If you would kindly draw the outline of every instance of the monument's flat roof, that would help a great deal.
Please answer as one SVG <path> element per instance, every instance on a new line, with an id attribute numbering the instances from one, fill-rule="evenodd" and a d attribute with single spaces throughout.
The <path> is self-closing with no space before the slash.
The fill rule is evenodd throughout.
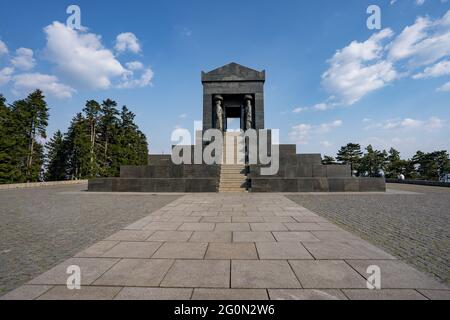
<path id="1" fill-rule="evenodd" d="M 233 62 L 213 70 L 209 72 L 202 72 L 202 82 L 231 82 L 250 81 L 265 82 L 265 71 L 258 71 L 241 65 Z"/>

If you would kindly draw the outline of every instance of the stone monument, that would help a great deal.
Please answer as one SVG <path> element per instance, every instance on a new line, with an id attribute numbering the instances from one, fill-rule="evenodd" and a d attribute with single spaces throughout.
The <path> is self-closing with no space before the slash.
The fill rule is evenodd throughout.
<path id="1" fill-rule="evenodd" d="M 147 192 L 344 192 L 351 191 L 355 192 L 372 191 L 382 192 L 386 190 L 385 178 L 352 178 L 350 166 L 344 165 L 322 165 L 321 154 L 297 154 L 296 145 L 273 145 L 269 136 L 268 142 L 269 153 L 279 150 L 279 170 L 270 176 L 261 173 L 266 166 L 258 161 L 252 164 L 249 160 L 247 144 L 245 147 L 245 156 L 242 161 L 235 157 L 231 157 L 232 163 L 223 162 L 211 165 L 201 161 L 197 164 L 174 164 L 171 155 L 149 155 L 148 166 L 122 166 L 120 172 L 120 178 L 105 178 L 89 180 L 88 191 Z M 231 63 L 206 73 L 202 72 L 201 77 L 203 88 L 203 133 L 211 129 L 217 129 L 226 141 L 244 135 L 250 129 L 260 131 L 265 129 L 264 96 L 265 71 L 258 71 L 235 63 Z M 228 133 L 227 121 L 234 118 L 240 121 L 240 133 Z M 192 161 L 196 150 L 203 151 L 209 143 L 196 139 L 196 146 L 188 146 L 188 150 L 192 150 Z M 224 142 L 223 151 L 225 155 L 240 148 L 234 142 L 230 145 Z"/>

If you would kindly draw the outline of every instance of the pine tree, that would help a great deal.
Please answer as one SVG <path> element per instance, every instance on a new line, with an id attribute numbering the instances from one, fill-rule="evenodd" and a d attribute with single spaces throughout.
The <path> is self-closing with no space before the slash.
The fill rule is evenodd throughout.
<path id="1" fill-rule="evenodd" d="M 19 182 L 22 174 L 21 169 L 21 164 L 19 155 L 17 154 L 18 148 L 17 144 L 18 142 L 18 136 L 17 132 L 18 128 L 16 127 L 12 111 L 6 104 L 6 99 L 0 94 L 0 184 Z"/>
<path id="2" fill-rule="evenodd" d="M 25 100 L 20 100 L 15 102 L 12 109 L 16 130 L 17 128 L 17 147 L 15 156 L 23 159 L 25 145 L 26 143 L 26 151 L 24 167 L 22 170 L 22 176 L 20 180 L 28 182 L 38 181 L 42 172 L 42 166 L 44 159 L 43 147 L 39 140 L 46 138 L 46 128 L 48 124 L 48 120 L 49 116 L 48 111 L 49 110 L 45 101 L 45 97 L 40 89 L 30 93 Z"/>
<path id="3" fill-rule="evenodd" d="M 94 100 L 86 101 L 86 105 L 83 110 L 86 116 L 89 128 L 90 147 L 89 156 L 89 176 L 94 177 L 98 175 L 98 165 L 97 160 L 98 156 L 97 155 L 98 151 L 96 150 L 97 140 L 98 127 L 99 115 L 101 110 L 101 106 L 98 102 Z"/>
<path id="4" fill-rule="evenodd" d="M 331 165 L 336 164 L 336 161 L 334 157 L 326 155 L 324 155 L 324 157 L 322 161 L 322 164 L 325 165 Z"/>
<path id="5" fill-rule="evenodd" d="M 357 170 L 358 163 L 360 160 L 362 155 L 361 146 L 358 144 L 350 143 L 345 146 L 341 147 L 337 154 L 337 160 L 344 164 L 349 164 L 351 167 L 351 171 L 353 176 L 354 169 L 355 170 Z"/>
<path id="6" fill-rule="evenodd" d="M 90 138 L 88 132 L 89 130 L 88 123 L 81 113 L 78 113 L 72 120 L 67 133 L 64 139 L 64 147 L 67 164 L 66 173 L 73 180 L 77 180 L 87 178 L 89 178 L 90 166 Z"/>
<path id="7" fill-rule="evenodd" d="M 376 177 L 380 177 L 385 168 L 386 163 L 387 155 L 386 151 L 381 151 L 375 150 L 370 144 L 366 149 L 366 154 L 359 160 L 358 174 L 362 176 Z"/>
<path id="8" fill-rule="evenodd" d="M 46 146 L 47 150 L 47 156 L 45 178 L 46 181 L 60 181 L 66 179 L 66 156 L 65 152 L 63 135 L 59 129 L 53 136 Z"/>
<path id="9" fill-rule="evenodd" d="M 102 150 L 100 162 L 101 164 L 101 168 L 100 172 L 102 176 L 111 176 L 115 173 L 115 169 L 113 169 L 113 164 L 114 160 L 113 156 L 114 150 L 114 138 L 117 137 L 118 121 L 117 117 L 119 113 L 116 108 L 118 104 L 112 100 L 108 99 L 103 101 L 101 107 L 101 118 L 99 123 L 100 137 L 100 143 L 102 146 Z"/>

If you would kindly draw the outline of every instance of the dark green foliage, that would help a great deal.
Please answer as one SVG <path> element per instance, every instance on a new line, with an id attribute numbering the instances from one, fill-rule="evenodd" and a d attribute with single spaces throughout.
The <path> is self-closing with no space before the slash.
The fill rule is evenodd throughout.
<path id="1" fill-rule="evenodd" d="M 46 128 L 48 124 L 48 108 L 42 91 L 36 90 L 25 99 L 16 101 L 10 106 L 6 106 L 4 97 L 1 98 L 0 109 L 0 129 L 1 133 L 0 144 L 0 183 L 33 182 L 42 180 L 42 167 L 44 160 L 44 149 L 41 141 L 46 138 Z"/>
<path id="2" fill-rule="evenodd" d="M 46 169 L 44 177 L 46 181 L 58 181 L 66 179 L 66 156 L 64 146 L 64 136 L 59 129 L 53 136 L 50 141 L 46 145 L 47 150 L 46 163 Z"/>
<path id="3" fill-rule="evenodd" d="M 386 151 L 380 151 L 376 150 L 370 145 L 366 148 L 366 152 L 363 157 L 359 160 L 358 169 L 358 176 L 378 177 L 382 176 L 383 172 L 385 172 L 386 165 L 387 159 L 387 155 Z"/>
<path id="4" fill-rule="evenodd" d="M 134 121 L 135 115 L 124 106 L 120 113 L 117 109 L 117 102 L 107 99 L 101 104 L 93 100 L 87 101 L 82 113 L 78 113 L 72 120 L 67 132 L 63 134 L 58 130 L 46 145 L 47 154 L 44 158 L 44 147 L 42 142 L 46 137 L 46 128 L 48 124 L 48 108 L 41 90 L 36 90 L 25 99 L 16 101 L 10 106 L 6 105 L 5 99 L 0 94 L 0 183 L 12 183 L 31 182 L 44 180 L 51 181 L 70 179 L 85 179 L 95 177 L 106 177 L 119 175 L 121 165 L 147 165 L 148 149 L 146 137 L 138 128 Z"/>
<path id="5" fill-rule="evenodd" d="M 352 168 L 357 170 L 357 175 L 361 176 L 378 177 L 384 174 L 388 178 L 398 178 L 400 174 L 404 175 L 406 179 L 413 179 L 439 181 L 445 174 L 450 173 L 450 159 L 447 151 L 437 151 L 429 153 L 418 151 L 412 158 L 407 160 L 401 159 L 400 152 L 392 147 L 389 152 L 376 150 L 370 145 L 366 148 L 364 155 L 360 150 L 360 145 L 350 143 L 343 147 L 339 150 L 337 160 L 345 164 L 352 164 Z M 325 164 L 329 164 L 333 158 L 325 155 L 323 162 Z"/>
<path id="6" fill-rule="evenodd" d="M 325 155 L 322 161 L 322 164 L 325 165 L 331 165 L 336 164 L 336 162 L 335 158 L 331 156 Z"/>
<path id="7" fill-rule="evenodd" d="M 341 147 L 337 154 L 337 160 L 344 164 L 348 164 L 351 166 L 352 176 L 353 174 L 354 170 L 358 170 L 357 166 L 360 160 L 362 155 L 361 147 L 359 144 L 351 143 L 350 143 L 345 146 Z"/>

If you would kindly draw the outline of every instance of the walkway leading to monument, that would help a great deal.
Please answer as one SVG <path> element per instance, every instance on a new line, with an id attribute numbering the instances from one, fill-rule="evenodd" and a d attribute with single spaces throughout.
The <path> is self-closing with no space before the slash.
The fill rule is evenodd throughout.
<path id="1" fill-rule="evenodd" d="M 198 194 L 184 196 L 132 224 L 48 271 L 3 297 L 5 299 L 223 299 L 246 299 L 253 300 L 276 299 L 432 299 L 450 296 L 449 287 L 436 281 L 376 247 L 341 229 L 334 224 L 278 194 Z M 67 276 L 67 266 L 76 265 L 81 268 L 81 290 L 68 290 L 66 286 Z M 369 266 L 378 266 L 381 270 L 381 290 L 368 290 L 366 279 L 369 275 L 366 271 Z"/>

